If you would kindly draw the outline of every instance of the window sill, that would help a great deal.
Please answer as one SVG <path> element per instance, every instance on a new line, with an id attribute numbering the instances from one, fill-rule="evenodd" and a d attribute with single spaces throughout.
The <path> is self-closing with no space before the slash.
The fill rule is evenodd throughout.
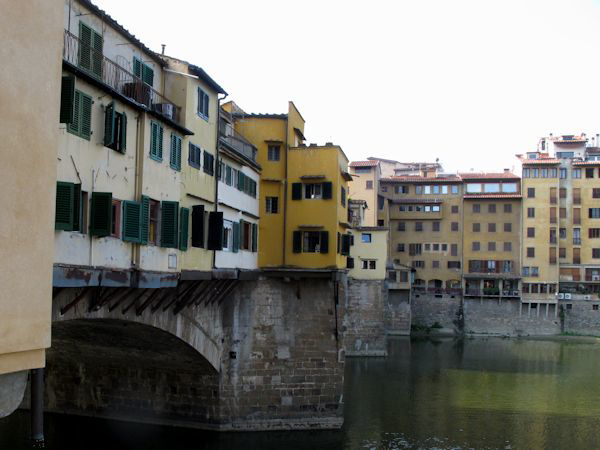
<path id="1" fill-rule="evenodd" d="M 150 153 L 149 158 L 157 162 L 162 163 L 162 158 L 159 157 L 151 154 Z"/>
<path id="2" fill-rule="evenodd" d="M 203 114 L 199 113 L 197 113 L 197 116 L 207 122 L 209 121 L 209 117 Z"/>

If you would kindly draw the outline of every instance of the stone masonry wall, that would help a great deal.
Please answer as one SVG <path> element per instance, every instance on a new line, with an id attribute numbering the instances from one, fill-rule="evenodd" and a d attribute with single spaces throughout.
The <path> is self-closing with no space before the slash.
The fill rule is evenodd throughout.
<path id="1" fill-rule="evenodd" d="M 343 312 L 344 284 L 326 279 L 290 280 L 270 278 L 245 283 L 245 288 L 236 290 L 232 300 L 226 303 L 223 313 L 224 349 L 220 379 L 220 430 L 257 430 L 339 428 L 343 422 L 343 406 L 342 402 L 344 367 L 343 337 L 341 331 Z M 336 288 L 338 301 L 336 306 Z"/>
<path id="2" fill-rule="evenodd" d="M 595 301 L 585 300 L 580 300 L 560 301 L 564 318 L 564 331 L 569 333 L 596 336 L 600 336 L 600 302 L 597 298 Z M 596 304 L 596 309 L 593 308 Z M 571 305 L 569 308 L 567 305 Z"/>
<path id="3" fill-rule="evenodd" d="M 346 306 L 344 320 L 344 345 L 347 356 L 387 356 L 385 322 L 386 306 L 388 302 L 387 291 L 383 280 L 359 280 L 351 278 L 348 281 L 348 291 L 346 299 Z"/>
<path id="4" fill-rule="evenodd" d="M 406 290 L 402 291 L 390 290 L 388 292 L 388 300 L 385 305 L 385 328 L 388 335 L 409 335 L 411 330 L 411 316 L 410 291 Z"/>
<path id="5" fill-rule="evenodd" d="M 458 321 L 461 305 L 461 298 L 458 296 L 453 297 L 449 296 L 437 297 L 433 295 L 423 294 L 413 294 L 411 304 L 412 328 L 427 327 L 435 327 L 437 332 L 442 333 L 459 334 L 460 332 Z"/>

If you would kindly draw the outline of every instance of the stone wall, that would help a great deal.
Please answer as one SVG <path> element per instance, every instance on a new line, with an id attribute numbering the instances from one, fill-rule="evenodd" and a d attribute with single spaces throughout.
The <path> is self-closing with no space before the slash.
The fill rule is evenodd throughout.
<path id="1" fill-rule="evenodd" d="M 600 336 L 600 301 L 596 300 L 597 301 L 583 300 L 560 301 L 560 305 L 563 313 L 564 321 L 564 332 L 576 334 L 596 336 Z M 596 304 L 596 309 L 593 308 Z"/>
<path id="2" fill-rule="evenodd" d="M 446 295 L 438 297 L 428 294 L 413 294 L 411 301 L 411 311 L 412 325 L 413 329 L 426 328 L 434 328 L 436 333 L 451 334 L 461 334 L 460 316 L 461 312 L 461 296 L 456 296 L 452 297 Z"/>
<path id="3" fill-rule="evenodd" d="M 411 315 L 410 294 L 410 290 L 388 290 L 388 300 L 385 306 L 385 328 L 388 335 L 409 335 L 411 330 Z"/>
<path id="4" fill-rule="evenodd" d="M 387 303 L 387 290 L 383 280 L 361 280 L 349 278 L 344 321 L 343 320 L 346 356 L 387 356 L 386 344 L 385 311 Z"/>

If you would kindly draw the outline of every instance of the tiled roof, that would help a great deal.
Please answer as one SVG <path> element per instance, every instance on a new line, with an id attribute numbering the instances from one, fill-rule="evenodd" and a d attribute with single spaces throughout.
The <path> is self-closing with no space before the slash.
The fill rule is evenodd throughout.
<path id="1" fill-rule="evenodd" d="M 380 163 L 379 162 L 375 160 L 370 160 L 372 161 L 354 161 L 349 164 L 350 167 L 371 167 L 376 166 Z"/>
<path id="2" fill-rule="evenodd" d="M 466 199 L 490 198 L 522 198 L 521 194 L 498 193 L 485 193 L 481 194 L 465 194 L 464 197 Z"/>
<path id="3" fill-rule="evenodd" d="M 287 114 L 283 114 L 263 113 L 248 113 L 244 114 L 238 113 L 234 113 L 233 116 L 237 118 L 264 118 L 279 119 L 283 119 L 287 118 Z"/>
<path id="4" fill-rule="evenodd" d="M 579 166 L 594 165 L 600 165 L 600 161 L 576 161 L 571 164 Z"/>
<path id="5" fill-rule="evenodd" d="M 440 204 L 444 202 L 442 201 L 444 200 L 435 198 L 429 199 L 424 198 L 418 199 L 411 198 L 409 199 L 390 199 L 390 202 L 396 204 Z"/>
<path id="6" fill-rule="evenodd" d="M 558 164 L 560 163 L 560 159 L 552 158 L 541 158 L 539 159 L 522 159 L 522 164 L 532 165 L 547 164 Z"/>
<path id="7" fill-rule="evenodd" d="M 477 179 L 518 179 L 521 178 L 512 173 L 508 172 L 492 173 L 476 172 L 460 173 L 460 177 L 464 180 Z"/>
<path id="8" fill-rule="evenodd" d="M 433 178 L 429 177 L 417 176 L 392 176 L 394 177 L 383 178 L 379 181 L 384 182 L 404 182 L 427 183 L 433 183 L 446 182 L 444 183 L 453 182 L 461 182 L 461 180 L 458 176 L 440 177 Z"/>

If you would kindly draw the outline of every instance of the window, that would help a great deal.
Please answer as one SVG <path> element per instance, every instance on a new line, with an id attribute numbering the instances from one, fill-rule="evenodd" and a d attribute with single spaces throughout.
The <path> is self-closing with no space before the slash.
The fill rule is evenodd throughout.
<path id="1" fill-rule="evenodd" d="M 600 259 L 600 248 L 593 248 L 592 251 L 592 258 L 595 259 Z"/>
<path id="2" fill-rule="evenodd" d="M 188 164 L 192 167 L 199 169 L 201 168 L 201 149 L 195 145 L 191 143 L 189 143 L 189 147 Z"/>
<path id="3" fill-rule="evenodd" d="M 567 197 L 567 192 L 566 188 L 560 188 L 559 191 L 559 197 L 562 199 L 566 199 Z"/>
<path id="4" fill-rule="evenodd" d="M 436 260 L 432 261 L 432 268 L 434 269 L 438 269 L 440 267 L 440 263 L 439 260 Z"/>
<path id="5" fill-rule="evenodd" d="M 84 23 L 80 21 L 79 24 L 79 41 L 78 64 L 79 66 L 98 78 L 102 77 L 103 42 L 103 39 L 101 35 Z"/>
<path id="6" fill-rule="evenodd" d="M 440 222 L 438 221 L 436 221 L 432 223 L 432 231 L 437 232 L 441 231 L 440 230 Z"/>
<path id="7" fill-rule="evenodd" d="M 565 168 L 560 168 L 560 179 L 566 179 L 567 177 L 567 169 Z"/>
<path id="8" fill-rule="evenodd" d="M 361 236 L 361 242 L 366 243 L 371 243 L 372 241 L 372 237 L 371 233 L 362 233 Z"/>
<path id="9" fill-rule="evenodd" d="M 588 231 L 589 238 L 600 238 L 600 228 L 589 228 Z"/>
<path id="10" fill-rule="evenodd" d="M 443 185 L 441 188 L 441 193 L 444 194 L 448 194 L 448 187 L 447 185 Z"/>
<path id="11" fill-rule="evenodd" d="M 133 69 L 134 75 L 142 80 L 146 84 L 153 87 L 153 80 L 154 72 L 151 66 L 144 63 L 138 58 L 134 56 L 133 61 Z"/>
<path id="12" fill-rule="evenodd" d="M 450 250 L 451 256 L 457 256 L 458 250 L 458 244 L 451 244 L 450 246 Z"/>
<path id="13" fill-rule="evenodd" d="M 485 183 L 484 186 L 484 192 L 487 193 L 496 193 L 500 192 L 500 184 L 498 183 Z"/>
<path id="14" fill-rule="evenodd" d="M 170 154 L 170 167 L 176 170 L 181 171 L 181 147 L 182 141 L 181 137 L 175 134 L 176 133 L 171 133 Z"/>
<path id="15" fill-rule="evenodd" d="M 315 231 L 294 231 L 294 245 L 295 253 L 299 253 L 301 248 L 303 252 L 310 253 L 328 253 L 328 232 L 324 231 L 323 232 Z"/>
<path id="16" fill-rule="evenodd" d="M 371 180 L 367 180 L 366 183 L 366 189 L 373 189 L 373 181 Z"/>
<path id="17" fill-rule="evenodd" d="M 214 156 L 210 153 L 205 150 L 204 151 L 203 171 L 209 175 L 214 175 Z"/>
<path id="18" fill-rule="evenodd" d="M 433 243 L 432 246 L 432 251 L 439 252 L 440 248 L 440 244 L 437 243 Z"/>
<path id="19" fill-rule="evenodd" d="M 600 208 L 589 208 L 588 217 L 591 218 L 600 218 Z"/>
<path id="20" fill-rule="evenodd" d="M 512 261 L 508 260 L 504 260 L 503 263 L 502 268 L 502 272 L 505 273 L 511 273 L 513 268 L 513 266 Z"/>
<path id="21" fill-rule="evenodd" d="M 322 198 L 322 184 L 318 183 L 308 183 L 304 185 L 305 196 L 303 197 L 306 199 L 318 199 Z"/>
<path id="22" fill-rule="evenodd" d="M 528 227 L 527 230 L 527 237 L 530 238 L 534 238 L 535 236 L 535 228 L 533 227 Z"/>
<path id="23" fill-rule="evenodd" d="M 523 178 L 529 178 L 530 176 L 530 169 L 528 168 L 523 168 L 522 175 Z"/>
<path id="24" fill-rule="evenodd" d="M 525 276 L 529 276 L 529 267 L 522 267 L 522 275 Z"/>
<path id="25" fill-rule="evenodd" d="M 254 224 L 243 220 L 240 220 L 240 234 L 241 232 L 240 241 L 240 249 L 245 250 L 252 251 L 252 244 L 253 238 L 252 233 Z"/>
<path id="26" fill-rule="evenodd" d="M 426 194 L 431 194 L 431 186 L 424 186 L 423 189 L 423 193 Z"/>
<path id="27" fill-rule="evenodd" d="M 452 222 L 451 225 L 451 231 L 459 231 L 459 223 L 457 222 Z"/>
<path id="28" fill-rule="evenodd" d="M 72 121 L 67 124 L 67 131 L 72 134 L 76 135 L 90 141 L 91 131 L 91 127 L 92 105 L 93 104 L 92 97 L 77 90 L 74 90 Z"/>
<path id="29" fill-rule="evenodd" d="M 362 269 L 367 270 L 375 270 L 376 268 L 376 261 L 374 260 L 362 260 Z"/>
<path id="30" fill-rule="evenodd" d="M 266 199 L 266 213 L 275 214 L 279 213 L 278 212 L 278 197 L 273 197 L 267 196 Z"/>
<path id="31" fill-rule="evenodd" d="M 600 188 L 593 188 L 592 193 L 592 198 L 600 198 Z"/>
<path id="32" fill-rule="evenodd" d="M 566 258 L 566 248 L 562 247 L 560 247 L 559 250 L 559 258 Z"/>
<path id="33" fill-rule="evenodd" d="M 489 204 L 488 207 L 488 213 L 496 213 L 496 205 L 494 204 Z"/>
<path id="34" fill-rule="evenodd" d="M 423 190 L 422 186 L 415 186 L 415 194 L 422 194 L 422 190 Z"/>
<path id="35" fill-rule="evenodd" d="M 381 186 L 381 191 L 383 192 L 387 192 L 387 188 L 388 190 L 387 186 Z"/>
<path id="36" fill-rule="evenodd" d="M 425 268 L 425 263 L 424 261 L 414 260 L 412 262 L 412 267 L 415 268 Z"/>
<path id="37" fill-rule="evenodd" d="M 397 252 L 405 252 L 405 245 L 404 243 L 401 243 L 397 244 Z"/>
<path id="38" fill-rule="evenodd" d="M 85 233 L 87 223 L 87 193 L 81 191 L 81 185 L 77 184 L 62 182 L 57 182 L 56 191 L 55 216 L 55 230 L 78 231 Z"/>
<path id="39" fill-rule="evenodd" d="M 581 262 L 581 249 L 579 248 L 573 248 L 573 264 L 580 264 Z"/>
<path id="40" fill-rule="evenodd" d="M 125 113 L 119 113 L 115 111 L 114 101 L 105 107 L 104 145 L 112 149 L 121 153 L 125 153 L 126 147 L 127 117 Z"/>
<path id="41" fill-rule="evenodd" d="M 562 218 L 566 218 L 567 216 L 567 212 L 566 208 L 562 207 L 560 208 L 559 209 L 559 217 Z"/>
<path id="42" fill-rule="evenodd" d="M 404 283 L 408 282 L 408 272 L 406 271 L 401 271 L 400 274 L 400 282 L 404 282 Z"/>
<path id="43" fill-rule="evenodd" d="M 341 206 L 345 207 L 346 205 L 346 191 L 344 187 L 341 187 Z M 382 209 L 381 207 L 378 209 Z M 381 198 L 380 196 L 379 198 Z"/>
<path id="44" fill-rule="evenodd" d="M 452 185 L 451 188 L 451 193 L 454 194 L 458 194 L 459 190 L 459 186 L 455 185 Z"/>
<path id="45" fill-rule="evenodd" d="M 482 185 L 479 183 L 470 183 L 466 185 L 467 194 L 468 193 L 478 193 L 482 192 Z"/>
<path id="46" fill-rule="evenodd" d="M 542 178 L 548 178 L 548 169 L 546 168 L 542 168 L 541 170 L 541 174 Z"/>
<path id="47" fill-rule="evenodd" d="M 423 231 L 423 223 L 421 222 L 415 222 L 415 231 Z"/>
<path id="48" fill-rule="evenodd" d="M 528 258 L 534 258 L 535 256 L 535 248 L 533 247 L 528 247 L 526 250 L 526 254 Z"/>
<path id="49" fill-rule="evenodd" d="M 535 198 L 535 188 L 527 188 L 527 197 L 530 198 Z"/>
<path id="50" fill-rule="evenodd" d="M 475 232 L 480 232 L 480 223 L 473 223 L 472 227 L 472 231 Z"/>
<path id="51" fill-rule="evenodd" d="M 197 100 L 198 98 L 197 107 L 197 112 L 198 116 L 202 117 L 203 119 L 208 120 L 209 114 L 209 96 L 201 87 L 197 87 Z"/>
<path id="52" fill-rule="evenodd" d="M 271 161 L 279 161 L 280 159 L 280 145 L 268 145 L 268 160 Z"/>
<path id="53" fill-rule="evenodd" d="M 504 232 L 512 232 L 512 223 L 504 223 Z"/>
<path id="54" fill-rule="evenodd" d="M 488 223 L 488 232 L 496 232 L 496 224 L 494 223 Z"/>
<path id="55" fill-rule="evenodd" d="M 452 205 L 451 209 L 451 213 L 453 213 L 454 214 L 459 212 L 459 207 L 456 205 Z"/>
<path id="56" fill-rule="evenodd" d="M 530 218 L 534 218 L 535 216 L 535 208 L 527 208 L 527 217 Z"/>
<path id="57" fill-rule="evenodd" d="M 150 151 L 150 157 L 158 161 L 162 161 L 163 139 L 163 135 L 164 131 L 162 126 L 158 122 L 151 121 L 151 128 Z"/>
<path id="58" fill-rule="evenodd" d="M 149 199 L 149 215 L 148 240 L 148 244 L 156 246 L 160 244 L 159 238 L 160 222 L 160 202 L 155 200 Z"/>
<path id="59" fill-rule="evenodd" d="M 223 220 L 223 227 L 222 250 L 224 251 L 233 251 L 233 222 L 228 220 Z"/>
<path id="60" fill-rule="evenodd" d="M 472 207 L 472 212 L 475 213 L 480 213 L 481 209 L 481 205 L 479 204 L 473 204 Z"/>
<path id="61" fill-rule="evenodd" d="M 494 242 L 488 242 L 488 251 L 496 251 L 496 243 Z"/>
<path id="62" fill-rule="evenodd" d="M 504 213 L 512 213 L 512 204 L 504 204 Z"/>
<path id="63" fill-rule="evenodd" d="M 534 178 L 538 178 L 539 176 L 539 169 L 537 168 L 533 168 L 532 171 L 532 177 Z"/>
<path id="64" fill-rule="evenodd" d="M 480 242 L 474 241 L 476 242 L 472 242 L 472 251 L 479 251 L 480 249 Z"/>
<path id="65" fill-rule="evenodd" d="M 450 269 L 460 269 L 460 261 L 448 261 L 447 264 L 447 268 Z"/>
<path id="66" fill-rule="evenodd" d="M 510 242 L 504 242 L 503 246 L 503 250 L 506 252 L 511 252 L 512 250 L 512 243 Z"/>
<path id="67" fill-rule="evenodd" d="M 588 178 L 594 178 L 594 168 L 586 168 L 585 171 L 585 177 Z"/>
<path id="68" fill-rule="evenodd" d="M 482 270 L 482 261 L 478 260 L 469 260 L 469 273 L 474 273 L 481 272 Z"/>
<path id="69" fill-rule="evenodd" d="M 422 244 L 418 243 L 419 244 L 412 243 L 414 244 L 409 244 L 409 255 L 414 256 L 414 255 L 418 255 L 422 253 Z M 429 247 L 428 248 L 429 243 L 428 245 L 427 243 L 425 247 L 427 251 Z"/>
<path id="70" fill-rule="evenodd" d="M 572 177 L 575 179 L 580 179 L 581 177 L 581 169 L 572 169 Z"/>
<path id="71" fill-rule="evenodd" d="M 431 249 L 431 244 L 429 243 L 425 243 L 424 246 L 424 250 L 426 251 L 430 251 Z"/>
<path id="72" fill-rule="evenodd" d="M 405 222 L 398 222 L 397 230 L 400 231 L 405 231 Z"/>
<path id="73" fill-rule="evenodd" d="M 120 237 L 121 217 L 121 201 L 113 198 L 112 201 L 111 225 L 110 236 L 115 237 Z"/>
<path id="74" fill-rule="evenodd" d="M 502 186 L 502 192 L 507 193 L 516 193 L 517 191 L 517 184 L 515 183 L 503 183 Z"/>

